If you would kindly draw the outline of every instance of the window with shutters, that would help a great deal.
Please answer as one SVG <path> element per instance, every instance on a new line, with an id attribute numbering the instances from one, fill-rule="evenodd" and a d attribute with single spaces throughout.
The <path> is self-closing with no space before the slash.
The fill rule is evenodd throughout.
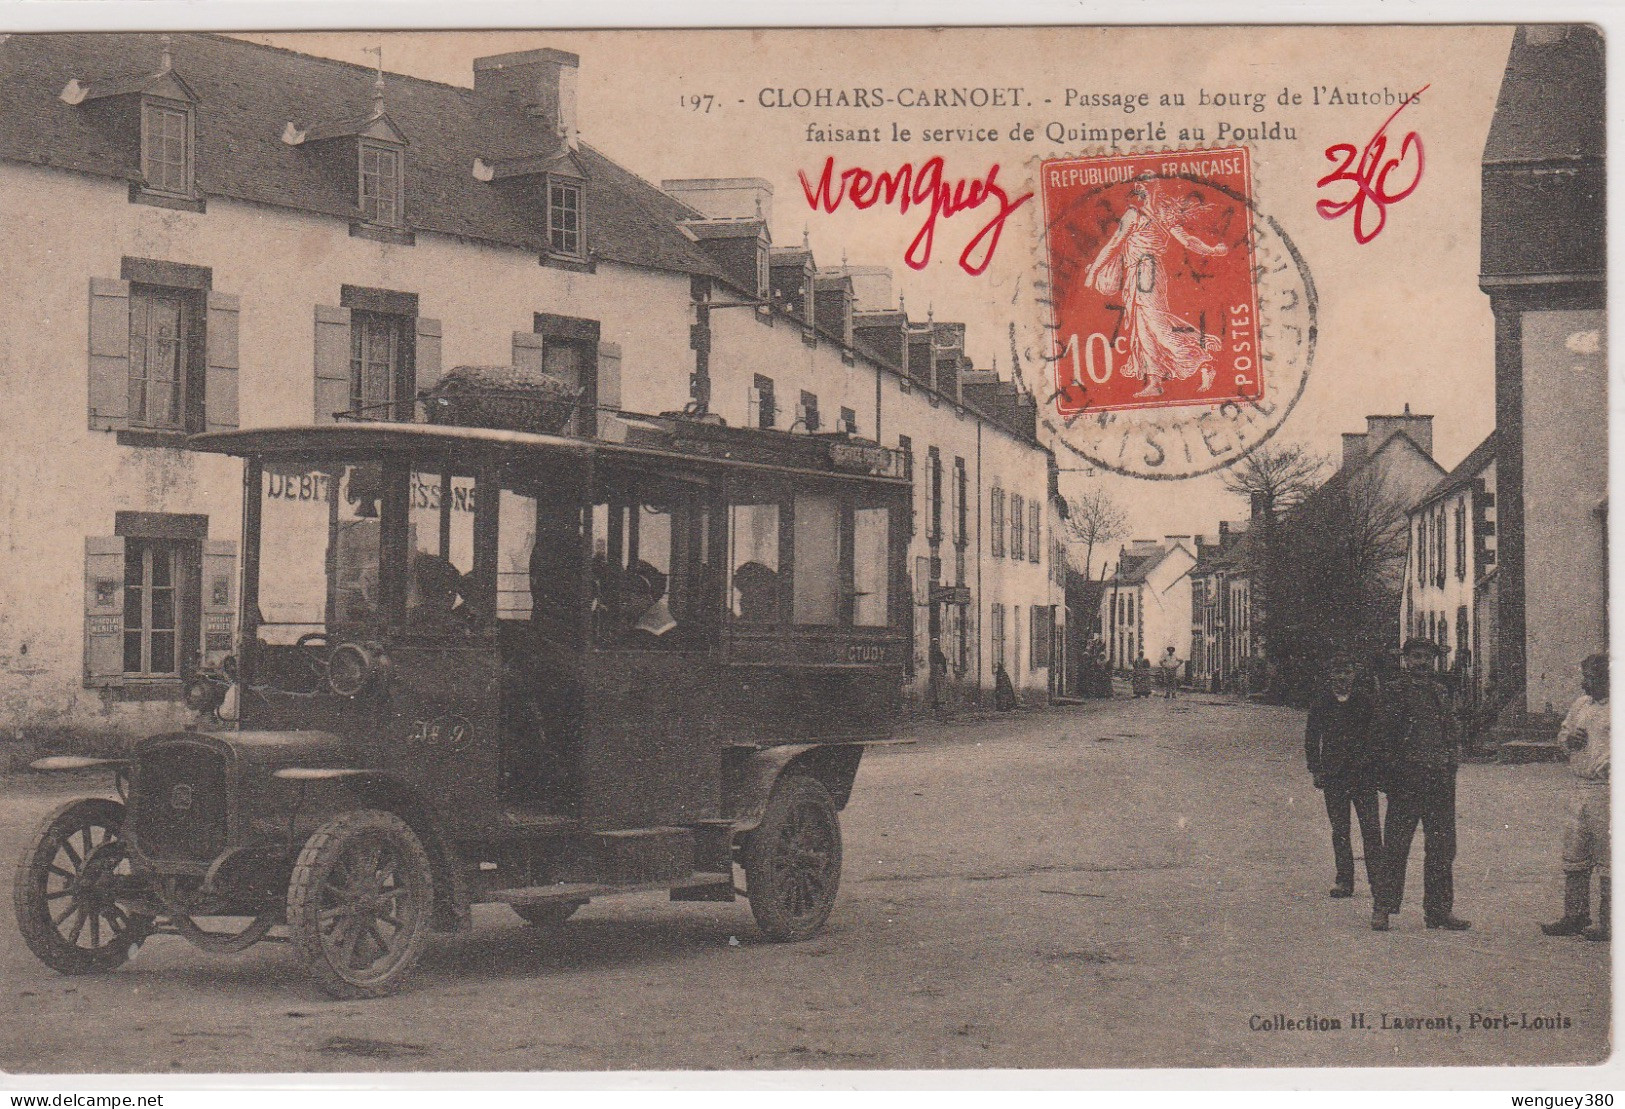
<path id="1" fill-rule="evenodd" d="M 960 548 L 959 561 L 962 566 L 964 559 L 964 549 L 968 543 L 968 477 L 965 459 L 956 456 L 954 464 L 955 511 L 953 515 L 953 540 L 956 546 Z M 958 580 L 963 583 L 962 573 Z"/>
<path id="2" fill-rule="evenodd" d="M 359 204 L 364 222 L 386 228 L 400 228 L 403 224 L 403 197 L 402 150 L 398 147 L 361 139 L 359 147 Z"/>
<path id="3" fill-rule="evenodd" d="M 1025 558 L 1025 499 L 1019 495 L 1012 494 L 1010 500 L 1010 558 L 1019 561 Z"/>
<path id="4" fill-rule="evenodd" d="M 133 539 L 126 542 L 124 583 L 123 670 L 127 677 L 179 676 L 178 649 L 181 571 L 178 545 L 172 542 Z"/>
<path id="5" fill-rule="evenodd" d="M 129 299 L 129 424 L 136 428 L 183 431 L 201 431 L 201 364 L 202 340 L 196 291 L 132 284 Z"/>
<path id="6" fill-rule="evenodd" d="M 751 416 L 753 426 L 763 429 L 773 429 L 776 425 L 776 405 L 773 379 L 764 375 L 755 374 L 751 397 Z"/>
<path id="7" fill-rule="evenodd" d="M 898 450 L 904 455 L 904 474 L 912 483 L 914 479 L 914 454 L 911 437 L 906 435 L 900 435 L 898 441 Z M 911 489 L 909 519 L 909 532 L 910 538 L 917 532 L 917 513 L 915 503 L 915 498 Z"/>
<path id="8" fill-rule="evenodd" d="M 989 526 L 991 557 L 1002 558 L 1005 553 L 1005 492 L 996 486 L 991 489 L 989 500 L 990 509 Z"/>
<path id="9" fill-rule="evenodd" d="M 85 540 L 86 625 L 85 630 L 85 676 L 87 686 L 132 689 L 166 697 L 181 696 L 180 679 L 202 667 L 218 667 L 232 651 L 236 590 L 236 546 L 232 542 L 207 540 L 207 517 L 139 512 L 117 512 L 117 536 Z"/>
<path id="10" fill-rule="evenodd" d="M 821 425 L 819 410 L 818 397 L 809 391 L 802 390 L 800 394 L 800 401 L 797 422 L 809 433 L 818 431 Z"/>
<path id="11" fill-rule="evenodd" d="M 147 98 L 142 103 L 142 140 L 141 144 L 143 187 L 149 191 L 175 197 L 191 198 L 195 195 L 194 180 L 194 121 L 191 106 L 180 102 Z"/>
<path id="12" fill-rule="evenodd" d="M 1467 574 L 1467 545 L 1469 541 L 1467 523 L 1467 505 L 1465 497 L 1457 499 L 1454 524 L 1454 538 L 1455 574 L 1458 581 L 1465 581 Z"/>
<path id="13" fill-rule="evenodd" d="M 412 371 L 410 335 L 411 318 L 394 314 L 354 310 L 351 315 L 350 385 L 348 411 L 371 419 L 411 420 L 414 413 L 415 392 Z"/>
<path id="14" fill-rule="evenodd" d="M 855 436 L 858 432 L 856 414 L 852 408 L 843 406 L 840 410 L 840 421 L 839 430 Z"/>
<path id="15" fill-rule="evenodd" d="M 237 428 L 238 298 L 211 290 L 208 268 L 126 257 L 119 279 L 95 278 L 90 281 L 88 384 L 89 427 L 118 433 L 124 445 L 179 445 L 189 433 Z"/>
<path id="16" fill-rule="evenodd" d="M 943 505 L 943 479 L 940 451 L 934 446 L 928 448 L 927 501 L 927 541 L 933 546 L 940 544 L 942 537 Z"/>

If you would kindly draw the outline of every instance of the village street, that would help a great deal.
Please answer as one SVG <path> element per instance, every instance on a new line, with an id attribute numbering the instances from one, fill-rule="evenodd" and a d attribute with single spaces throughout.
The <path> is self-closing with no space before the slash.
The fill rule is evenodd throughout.
<path id="1" fill-rule="evenodd" d="M 266 943 L 238 957 L 207 956 L 175 937 L 155 938 L 123 969 L 100 978 L 61 978 L 32 959 L 9 917 L 0 926 L 0 1067 L 11 1072 L 109 1072 L 1076 1067 L 1520 1064 L 1599 1061 L 1609 1052 L 1609 945 L 1540 937 L 1535 922 L 1556 915 L 1561 884 L 1556 857 L 1564 767 L 1471 765 L 1461 769 L 1457 913 L 1474 922 L 1463 935 L 1423 930 L 1419 836 L 1405 909 L 1390 934 L 1372 933 L 1363 874 L 1354 901 L 1328 900 L 1332 871 L 1324 811 L 1303 767 L 1301 713 L 1190 695 L 1173 702 L 1120 700 L 957 724 L 913 726 L 917 745 L 876 750 L 866 757 L 844 822 L 846 866 L 841 898 L 825 933 L 803 945 L 760 943 L 746 904 L 672 904 L 653 894 L 592 903 L 555 935 L 524 926 L 503 907 L 479 908 L 472 934 L 436 938 L 417 975 L 398 997 L 335 1003 L 306 981 L 287 947 Z M 0 780 L 0 850 L 15 858 L 40 816 L 66 794 L 31 776 Z M 1454 1017 L 1454 1030 L 1384 1030 L 1385 1020 Z M 1268 1030 L 1279 1020 L 1340 1022 L 1328 1030 Z M 1474 1015 L 1511 1018 L 1511 1028 L 1472 1028 Z"/>

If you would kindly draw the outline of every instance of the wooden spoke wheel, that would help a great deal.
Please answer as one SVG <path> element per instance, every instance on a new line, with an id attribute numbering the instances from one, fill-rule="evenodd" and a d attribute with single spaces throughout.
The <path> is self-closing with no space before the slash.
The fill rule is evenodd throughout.
<path id="1" fill-rule="evenodd" d="M 18 865 L 14 886 L 14 904 L 19 928 L 27 946 L 44 964 L 64 974 L 86 974 L 117 968 L 150 932 L 154 918 L 119 904 L 120 895 L 128 897 L 131 872 L 126 843 L 122 837 L 124 806 L 112 800 L 84 799 L 65 804 L 48 817 Z"/>
<path id="2" fill-rule="evenodd" d="M 379 997 L 396 991 L 411 972 L 428 941 L 433 904 L 432 873 L 422 844 L 406 823 L 391 813 L 359 809 L 332 819 L 309 838 L 296 862 L 289 890 L 287 916 L 290 935 L 309 972 L 327 992 L 338 998 Z"/>
<path id="3" fill-rule="evenodd" d="M 836 808 L 826 788 L 816 780 L 800 773 L 783 776 L 772 791 L 761 821 L 746 843 L 744 860 L 750 909 L 763 933 L 773 940 L 800 940 L 810 938 L 823 926 L 833 908 L 839 885 L 842 857 L 841 836 Z"/>
<path id="4" fill-rule="evenodd" d="M 553 901 L 511 906 L 515 913 L 528 925 L 541 929 L 554 929 L 562 926 L 586 901 Z"/>

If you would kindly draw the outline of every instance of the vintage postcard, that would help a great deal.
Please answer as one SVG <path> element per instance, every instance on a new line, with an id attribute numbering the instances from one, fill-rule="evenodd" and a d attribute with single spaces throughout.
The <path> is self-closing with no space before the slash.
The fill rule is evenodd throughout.
<path id="1" fill-rule="evenodd" d="M 1604 31 L 1587 23 L 287 32 L 49 31 L 0 34 L 0 375 L 13 397 L 0 446 L 0 846 L 19 862 L 0 942 L 0 1068 L 11 1075 L 890 1070 L 1597 1065 L 1612 1055 Z"/>

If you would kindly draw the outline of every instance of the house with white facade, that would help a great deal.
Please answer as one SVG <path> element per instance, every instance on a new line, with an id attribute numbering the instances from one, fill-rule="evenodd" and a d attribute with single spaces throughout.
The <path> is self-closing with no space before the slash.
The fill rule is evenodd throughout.
<path id="1" fill-rule="evenodd" d="M 1495 456 L 1497 437 L 1491 434 L 1409 510 L 1407 562 L 1400 617 L 1400 639 L 1421 636 L 1440 645 L 1443 669 L 1456 671 L 1481 696 L 1495 675 Z"/>
<path id="2" fill-rule="evenodd" d="M 930 695 L 935 654 L 967 699 L 989 690 L 998 657 L 1028 699 L 1045 696 L 1059 594 L 1038 535 L 1052 531 L 1051 456 L 1036 440 L 1031 398 L 967 365 L 962 328 L 909 318 L 869 274 L 820 268 L 809 251 L 775 253 L 758 181 L 648 183 L 591 146 L 576 130 L 577 55 L 547 49 L 471 60 L 469 86 L 429 82 L 216 35 L 48 34 L 0 38 L 0 209 L 8 214 L 0 362 L 15 413 L 0 459 L 0 727 L 8 738 L 43 732 L 135 735 L 184 723 L 183 677 L 228 655 L 236 623 L 236 545 L 244 498 L 239 464 L 186 449 L 188 433 L 237 427 L 302 425 L 352 417 L 422 419 L 419 394 L 455 365 L 541 368 L 578 389 L 577 434 L 615 435 L 623 414 L 676 412 L 801 434 L 850 435 L 911 453 L 916 483 L 913 695 Z M 871 308 L 907 341 L 903 360 L 888 355 L 858 323 Z M 297 475 L 279 477 L 289 503 L 323 495 Z"/>
<path id="3" fill-rule="evenodd" d="M 1192 586 L 1190 573 L 1196 564 L 1195 546 L 1191 536 L 1168 536 L 1163 540 L 1138 540 L 1120 549 L 1114 573 L 1106 579 L 1102 602 L 1102 627 L 1106 629 L 1108 655 L 1113 669 L 1126 672 L 1142 653 L 1154 664 L 1171 646 L 1182 661 L 1187 661 L 1191 643 Z"/>

